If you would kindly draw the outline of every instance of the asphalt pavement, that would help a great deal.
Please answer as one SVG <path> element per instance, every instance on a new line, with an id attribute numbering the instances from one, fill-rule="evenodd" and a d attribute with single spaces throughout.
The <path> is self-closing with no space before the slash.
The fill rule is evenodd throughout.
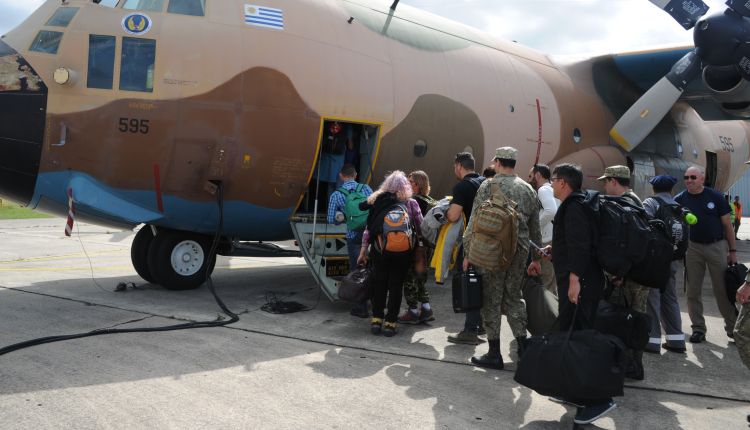
<path id="1" fill-rule="evenodd" d="M 449 286 L 428 283 L 436 318 L 430 325 L 403 326 L 393 339 L 369 334 L 369 321 L 350 316 L 346 303 L 331 303 L 319 291 L 301 258 L 219 258 L 213 277 L 217 291 L 229 308 L 240 315 L 240 321 L 230 326 L 158 333 L 135 333 L 91 337 L 32 347 L 0 356 L 0 427 L 7 429 L 131 429 L 136 428 L 193 429 L 203 428 L 334 429 L 352 428 L 371 429 L 547 429 L 572 428 L 573 409 L 558 405 L 514 382 L 515 343 L 504 321 L 501 343 L 507 370 L 491 371 L 470 366 L 469 357 L 486 351 L 486 343 L 477 347 L 449 344 L 445 336 L 462 328 L 463 315 L 451 312 Z M 0 221 L 0 347 L 35 338 L 110 328 L 150 327 L 219 319 L 221 312 L 206 287 L 190 291 L 169 291 L 141 280 L 130 265 L 130 244 L 134 234 L 78 223 L 72 238 L 63 236 L 63 219 Z M 688 354 L 645 355 L 646 380 L 626 383 L 625 397 L 615 399 L 620 407 L 588 429 L 746 429 L 750 405 L 750 371 L 741 364 L 735 347 L 726 336 L 708 283 L 704 283 L 704 301 L 709 329 L 706 343 L 688 346 Z M 275 315 L 260 309 L 272 300 L 293 301 L 312 307 L 310 311 Z M 738 242 L 739 260 L 750 262 L 750 240 Z M 740 239 L 750 239 L 750 219 L 740 229 Z M 114 292 L 120 282 L 135 282 L 135 288 Z M 688 315 L 683 311 L 683 328 L 690 333 Z M 682 274 L 677 274 L 683 310 Z"/>

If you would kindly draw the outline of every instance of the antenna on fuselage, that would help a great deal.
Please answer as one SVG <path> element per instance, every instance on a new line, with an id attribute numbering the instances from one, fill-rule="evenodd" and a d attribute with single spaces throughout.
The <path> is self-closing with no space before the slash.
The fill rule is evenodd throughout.
<path id="1" fill-rule="evenodd" d="M 393 4 L 390 7 L 391 10 L 395 11 L 400 0 L 394 0 Z"/>

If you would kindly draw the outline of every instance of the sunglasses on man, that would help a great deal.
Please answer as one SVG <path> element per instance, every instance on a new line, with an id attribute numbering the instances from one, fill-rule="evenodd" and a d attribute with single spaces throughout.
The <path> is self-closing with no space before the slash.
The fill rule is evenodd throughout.
<path id="1" fill-rule="evenodd" d="M 699 177 L 695 175 L 685 175 L 684 178 L 684 180 L 695 180 Z"/>

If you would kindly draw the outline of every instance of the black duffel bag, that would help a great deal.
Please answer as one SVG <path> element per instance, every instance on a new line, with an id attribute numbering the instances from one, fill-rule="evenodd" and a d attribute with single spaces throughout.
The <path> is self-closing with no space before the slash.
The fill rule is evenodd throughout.
<path id="1" fill-rule="evenodd" d="M 614 336 L 603 334 L 594 329 L 573 330 L 574 323 L 567 332 L 554 332 L 541 336 L 533 336 L 525 341 L 525 350 L 516 370 L 514 380 L 542 395 L 565 399 L 588 400 L 600 399 L 623 395 L 625 365 L 624 344 Z"/>
<path id="2" fill-rule="evenodd" d="M 615 336 L 623 342 L 628 347 L 635 350 L 643 350 L 648 343 L 650 334 L 651 322 L 649 315 L 634 310 L 626 306 L 610 302 L 606 300 L 600 300 L 594 325 L 595 329 L 602 333 Z"/>
<path id="3" fill-rule="evenodd" d="M 726 270 L 724 275 L 725 281 L 726 294 L 731 304 L 736 304 L 736 295 L 737 291 L 744 283 L 748 270 L 748 268 L 743 264 L 739 263 L 737 264 L 729 265 Z"/>
<path id="4" fill-rule="evenodd" d="M 338 299 L 351 303 L 358 304 L 371 297 L 371 286 L 372 268 L 365 266 L 358 266 L 344 277 L 339 286 L 338 291 Z"/>

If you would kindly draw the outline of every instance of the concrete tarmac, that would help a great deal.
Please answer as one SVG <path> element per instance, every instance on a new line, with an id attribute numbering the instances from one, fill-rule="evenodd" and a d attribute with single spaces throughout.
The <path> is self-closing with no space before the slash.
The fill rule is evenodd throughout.
<path id="1" fill-rule="evenodd" d="M 36 346 L 0 356 L 0 427 L 4 429 L 262 428 L 275 429 L 403 428 L 426 429 L 572 429 L 575 410 L 553 403 L 513 381 L 515 343 L 505 323 L 501 341 L 507 370 L 490 371 L 470 366 L 469 357 L 486 352 L 486 344 L 475 347 L 449 344 L 445 336 L 462 328 L 463 316 L 451 312 L 449 287 L 428 283 L 437 320 L 427 325 L 403 326 L 393 339 L 369 334 L 369 321 L 349 316 L 349 305 L 329 302 L 319 291 L 301 258 L 219 258 L 213 278 L 217 291 L 229 308 L 240 314 L 240 321 L 230 326 L 169 332 L 107 335 Z M 142 282 L 130 265 L 130 244 L 134 234 L 78 223 L 73 238 L 63 237 L 64 219 L 0 221 L 0 347 L 31 339 L 115 327 L 150 327 L 216 319 L 221 312 L 206 287 L 180 293 Z M 704 301 L 709 329 L 707 343 L 688 346 L 688 354 L 645 355 L 646 381 L 626 383 L 625 397 L 615 399 L 620 407 L 587 429 L 746 429 L 750 405 L 750 371 L 741 364 L 735 347 L 726 336 L 708 282 L 704 283 Z M 273 299 L 298 302 L 313 307 L 311 311 L 279 315 L 264 312 L 261 307 Z M 750 261 L 750 241 L 738 242 L 740 261 Z M 138 288 L 114 293 L 119 282 L 134 282 Z M 750 219 L 740 231 L 740 238 L 750 239 Z M 683 311 L 683 328 L 690 334 L 688 315 Z M 680 272 L 680 300 L 685 308 Z"/>

